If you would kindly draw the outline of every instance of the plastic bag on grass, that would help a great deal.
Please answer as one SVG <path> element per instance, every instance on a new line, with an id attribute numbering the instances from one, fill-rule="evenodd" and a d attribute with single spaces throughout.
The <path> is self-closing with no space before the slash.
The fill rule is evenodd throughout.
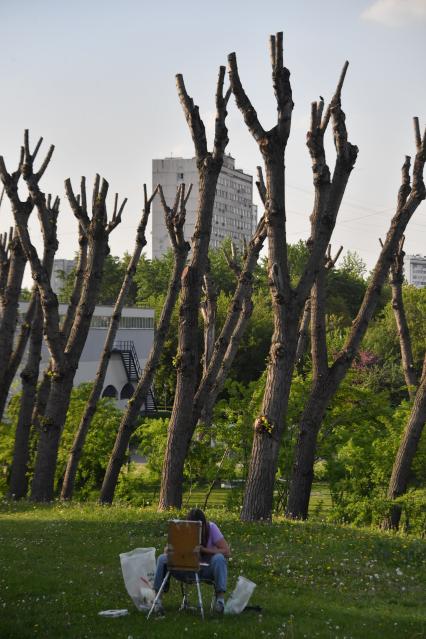
<path id="1" fill-rule="evenodd" d="M 149 548 L 137 548 L 129 552 L 120 554 L 120 559 L 124 582 L 128 593 L 138 610 L 145 610 L 150 607 L 155 597 L 153 586 L 156 565 L 155 560 L 155 548 L 151 547 Z"/>
<path id="2" fill-rule="evenodd" d="M 242 576 L 239 576 L 234 590 L 226 602 L 224 610 L 225 614 L 238 614 L 242 612 L 247 605 L 252 594 L 256 586 L 256 584 L 250 580 Z"/>

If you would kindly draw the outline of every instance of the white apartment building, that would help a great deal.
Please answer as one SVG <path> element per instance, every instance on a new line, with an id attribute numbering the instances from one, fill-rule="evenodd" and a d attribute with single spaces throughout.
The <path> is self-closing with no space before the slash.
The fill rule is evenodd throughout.
<path id="1" fill-rule="evenodd" d="M 235 159 L 228 155 L 224 157 L 223 167 L 218 179 L 212 224 L 211 247 L 215 248 L 219 246 L 225 238 L 231 238 L 237 246 L 242 246 L 244 239 L 250 240 L 257 223 L 257 208 L 253 203 L 253 178 L 235 167 Z M 174 203 L 177 187 L 184 182 L 188 188 L 191 183 L 193 188 L 187 204 L 185 231 L 185 239 L 191 240 L 195 227 L 198 198 L 198 175 L 195 158 L 188 159 L 176 157 L 161 159 L 153 159 L 152 164 L 152 182 L 154 189 L 157 184 L 161 183 L 167 204 L 171 207 Z M 152 258 L 159 258 L 167 251 L 170 246 L 169 236 L 164 222 L 164 214 L 159 198 L 154 198 L 152 210 Z"/>
<path id="2" fill-rule="evenodd" d="M 408 283 L 419 288 L 426 287 L 426 256 L 416 255 L 405 255 L 404 260 L 404 270 L 406 279 Z"/>

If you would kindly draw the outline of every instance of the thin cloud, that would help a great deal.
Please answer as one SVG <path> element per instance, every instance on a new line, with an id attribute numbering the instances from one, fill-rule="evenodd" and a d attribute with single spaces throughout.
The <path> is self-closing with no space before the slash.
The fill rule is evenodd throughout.
<path id="1" fill-rule="evenodd" d="M 377 0 L 365 9 L 361 15 L 363 19 L 371 21 L 390 27 L 397 27 L 426 21 L 426 0 Z"/>

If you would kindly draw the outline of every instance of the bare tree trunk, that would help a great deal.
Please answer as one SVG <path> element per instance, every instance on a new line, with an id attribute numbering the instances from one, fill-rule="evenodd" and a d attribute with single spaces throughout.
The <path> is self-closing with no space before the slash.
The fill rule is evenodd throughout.
<path id="1" fill-rule="evenodd" d="M 173 209 L 168 208 L 165 202 L 161 186 L 159 190 L 166 216 L 166 225 L 171 239 L 174 255 L 174 266 L 166 297 L 152 347 L 141 378 L 133 395 L 128 404 L 120 424 L 113 450 L 107 468 L 100 495 L 100 503 L 112 503 L 120 471 L 124 462 L 128 444 L 137 424 L 143 402 L 145 402 L 155 374 L 169 328 L 173 310 L 181 288 L 181 280 L 190 247 L 184 238 L 183 230 L 186 212 L 186 205 L 190 192 L 190 188 L 186 197 L 183 184 L 178 191 L 178 196 Z"/>
<path id="2" fill-rule="evenodd" d="M 31 328 L 29 351 L 26 365 L 21 374 L 22 388 L 20 409 L 16 431 L 9 493 L 15 500 L 26 496 L 28 486 L 27 475 L 28 470 L 30 434 L 32 421 L 32 415 L 35 402 L 43 337 L 43 315 L 37 286 L 33 292 L 36 307 Z M 55 255 L 58 246 L 56 228 L 57 218 L 59 210 L 59 199 L 57 198 L 51 207 L 50 196 L 43 216 L 40 220 L 43 229 L 44 243 L 44 250 L 43 265 L 50 277 Z"/>
<path id="3" fill-rule="evenodd" d="M 9 495 L 14 499 L 18 500 L 26 496 L 28 488 L 28 480 L 27 476 L 28 470 L 30 437 L 32 421 L 32 415 L 37 393 L 37 384 L 39 372 L 40 355 L 43 339 L 43 317 L 40 303 L 38 300 L 30 337 L 27 363 L 21 374 L 22 386 L 20 410 L 15 437 L 12 467 L 9 488 Z"/>
<path id="4" fill-rule="evenodd" d="M 413 214 L 426 195 L 423 179 L 423 171 L 425 160 L 425 142 L 421 143 L 417 120 L 415 120 L 417 151 L 413 173 L 413 186 L 410 188 L 409 167 L 409 157 L 405 161 L 402 171 L 402 183 L 398 196 L 397 210 L 393 218 L 379 257 L 356 318 L 353 323 L 351 331 L 343 348 L 325 374 L 313 384 L 310 395 L 301 418 L 286 514 L 289 518 L 307 519 L 309 500 L 312 483 L 317 436 L 327 408 L 351 366 L 378 303 L 382 287 L 406 227 Z"/>
<path id="5" fill-rule="evenodd" d="M 387 496 L 389 499 L 394 500 L 405 493 L 408 486 L 410 475 L 412 462 L 416 453 L 420 439 L 426 420 L 426 354 L 425 356 L 422 377 L 414 399 L 414 402 L 410 416 L 402 437 L 393 467 L 388 489 Z M 401 508 L 399 504 L 395 503 L 388 517 L 383 524 L 384 528 L 394 529 L 398 528 L 401 515 Z"/>
<path id="6" fill-rule="evenodd" d="M 123 307 L 133 280 L 142 251 L 146 243 L 146 226 L 149 218 L 152 200 L 157 192 L 157 188 L 151 197 L 147 197 L 146 185 L 144 185 L 144 210 L 137 231 L 135 248 L 126 270 L 122 285 L 113 310 L 108 331 L 101 356 L 93 387 L 88 400 L 73 442 L 72 448 L 68 460 L 61 492 L 61 499 L 72 499 L 76 474 L 87 434 L 101 394 L 105 379 L 114 343 L 119 326 Z"/>
<path id="7" fill-rule="evenodd" d="M 323 117 L 324 102 L 312 103 L 311 124 L 307 143 L 312 159 L 315 190 L 315 201 L 311 221 L 311 236 L 308 242 L 310 253 L 307 263 L 296 289 L 291 288 L 286 247 L 286 225 L 284 159 L 285 150 L 290 131 L 293 102 L 288 70 L 283 66 L 283 45 L 282 32 L 270 38 L 272 75 L 278 113 L 277 124 L 269 131 L 264 130 L 250 101 L 244 91 L 239 77 L 235 53 L 228 57 L 231 86 L 238 106 L 252 135 L 259 145 L 266 168 L 266 218 L 269 245 L 268 266 L 274 318 L 274 329 L 270 351 L 266 383 L 261 413 L 255 421 L 252 454 L 241 516 L 243 520 L 271 519 L 275 477 L 296 354 L 300 317 L 331 236 L 349 176 L 356 160 L 357 148 L 348 142 L 344 115 L 341 109 L 340 96 L 347 67 L 346 62 L 333 98 Z M 331 117 L 333 121 L 333 132 L 337 155 L 336 164 L 332 180 L 325 159 L 323 138 Z"/>
<path id="8" fill-rule="evenodd" d="M 416 394 L 417 378 L 415 370 L 411 344 L 411 340 L 403 300 L 404 264 L 404 253 L 403 248 L 404 240 L 403 236 L 390 268 L 390 280 L 392 295 L 392 305 L 398 332 L 402 362 L 403 371 L 408 393 L 411 400 L 413 400 Z"/>
<path id="9" fill-rule="evenodd" d="M 182 502 L 182 482 L 184 462 L 191 435 L 190 430 L 193 403 L 196 387 L 198 360 L 198 316 L 200 303 L 202 279 L 206 270 L 217 181 L 223 162 L 224 153 L 228 140 L 225 122 L 227 113 L 226 109 L 230 91 L 223 97 L 223 89 L 225 69 L 221 66 L 217 85 L 215 138 L 213 152 L 208 152 L 204 126 L 200 117 L 198 109 L 188 95 L 181 76 L 177 76 L 177 80 L 179 95 L 192 136 L 196 153 L 199 178 L 199 196 L 197 220 L 192 247 L 192 258 L 182 277 L 182 286 L 179 328 L 177 364 L 177 382 L 173 408 L 169 426 L 163 469 L 159 503 L 159 509 L 180 507 Z"/>
<path id="10" fill-rule="evenodd" d="M 33 321 L 36 306 L 34 290 L 28 307 L 21 324 L 19 334 L 15 341 L 15 345 L 13 351 L 10 356 L 8 363 L 5 363 L 3 380 L 0 390 L 0 420 L 4 412 L 11 386 L 23 357 L 30 333 Z"/>
<path id="11" fill-rule="evenodd" d="M 6 404 L 11 382 L 8 372 L 9 365 L 13 352 L 14 337 L 17 324 L 18 316 L 19 299 L 26 262 L 26 258 L 21 246 L 19 238 L 16 231 L 9 241 L 9 248 L 10 256 L 5 284 L 5 288 L 2 297 L 2 312 L 0 320 L 0 362 L 2 363 L 0 369 L 0 420 L 2 417 Z"/>

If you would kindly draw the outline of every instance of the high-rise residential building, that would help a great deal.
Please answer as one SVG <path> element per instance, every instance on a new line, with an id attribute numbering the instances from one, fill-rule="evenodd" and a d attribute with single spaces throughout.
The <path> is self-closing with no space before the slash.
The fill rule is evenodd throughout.
<path id="1" fill-rule="evenodd" d="M 426 287 L 426 256 L 416 255 L 405 255 L 404 260 L 404 268 L 405 276 L 409 284 L 413 285 L 419 288 Z"/>
<path id="2" fill-rule="evenodd" d="M 211 245 L 214 249 L 219 246 L 225 238 L 231 238 L 237 246 L 241 246 L 245 240 L 250 240 L 257 223 L 257 208 L 253 203 L 253 177 L 235 168 L 235 159 L 228 155 L 224 157 L 222 170 L 218 178 L 212 224 Z M 154 189 L 157 184 L 161 183 L 167 204 L 171 206 L 174 201 L 177 187 L 184 182 L 188 188 L 191 183 L 193 188 L 187 204 L 185 231 L 185 236 L 189 241 L 194 233 L 196 218 L 198 195 L 198 175 L 195 158 L 190 159 L 175 157 L 161 159 L 152 160 L 152 181 Z M 161 257 L 170 247 L 169 237 L 164 221 L 163 210 L 159 198 L 154 198 L 152 210 L 152 258 Z"/>
<path id="3" fill-rule="evenodd" d="M 51 284 L 53 291 L 57 294 L 59 293 L 64 283 L 62 276 L 63 273 L 66 276 L 72 271 L 75 265 L 75 260 L 72 260 L 59 258 L 54 260 L 52 271 Z"/>

